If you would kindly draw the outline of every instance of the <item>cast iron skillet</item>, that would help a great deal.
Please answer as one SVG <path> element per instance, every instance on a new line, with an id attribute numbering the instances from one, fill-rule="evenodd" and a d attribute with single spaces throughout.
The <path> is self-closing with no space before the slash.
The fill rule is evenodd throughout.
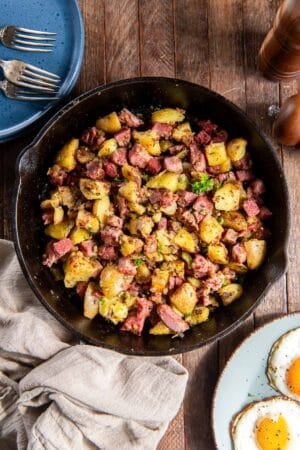
<path id="1" fill-rule="evenodd" d="M 14 237 L 18 257 L 25 275 L 34 293 L 50 312 L 69 329 L 79 337 L 87 342 L 128 354 L 143 355 L 155 355 L 174 354 L 193 350 L 224 335 L 238 326 L 257 306 L 270 287 L 286 270 L 286 252 L 290 224 L 288 191 L 283 172 L 276 153 L 268 139 L 263 135 L 241 110 L 221 96 L 201 86 L 180 80 L 160 78 L 140 78 L 121 81 L 98 87 L 80 96 L 61 109 L 44 127 L 31 145 L 24 149 L 18 160 L 18 183 L 16 189 L 16 195 L 14 219 Z M 269 194 L 266 202 L 273 212 L 272 229 L 272 236 L 267 259 L 259 270 L 250 274 L 247 280 L 243 297 L 225 309 L 217 311 L 208 322 L 199 325 L 188 331 L 182 339 L 168 336 L 147 336 L 137 337 L 129 333 L 121 332 L 104 322 L 100 317 L 91 321 L 83 317 L 76 296 L 70 295 L 60 282 L 54 282 L 49 270 L 40 264 L 45 242 L 43 236 L 39 205 L 42 195 L 45 190 L 47 168 L 52 165 L 54 156 L 64 142 L 73 136 L 79 136 L 87 125 L 93 125 L 96 118 L 115 110 L 119 110 L 124 106 L 136 112 L 154 106 L 181 107 L 187 109 L 188 113 L 197 117 L 210 118 L 229 131 L 231 137 L 243 136 L 247 139 L 251 148 L 256 172 L 264 179 Z"/>

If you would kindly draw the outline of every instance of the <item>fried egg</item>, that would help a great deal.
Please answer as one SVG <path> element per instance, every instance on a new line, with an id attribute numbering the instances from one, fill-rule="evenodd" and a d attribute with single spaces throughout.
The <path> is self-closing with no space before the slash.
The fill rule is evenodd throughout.
<path id="1" fill-rule="evenodd" d="M 279 396 L 269 398 L 246 406 L 234 419 L 231 425 L 231 435 L 234 446 L 234 450 L 300 450 L 300 404 L 289 398 Z"/>
<path id="2" fill-rule="evenodd" d="M 300 401 L 300 328 L 297 328 L 288 332 L 279 338 L 273 345 L 269 355 L 266 373 L 270 384 L 272 387 L 281 393 L 295 400 Z"/>

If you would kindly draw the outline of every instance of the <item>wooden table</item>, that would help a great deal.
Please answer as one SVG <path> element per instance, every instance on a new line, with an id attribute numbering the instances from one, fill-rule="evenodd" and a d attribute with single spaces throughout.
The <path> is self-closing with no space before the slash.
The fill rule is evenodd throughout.
<path id="1" fill-rule="evenodd" d="M 186 79 L 209 87 L 225 96 L 246 111 L 265 132 L 270 133 L 271 120 L 267 115 L 268 106 L 272 104 L 279 105 L 283 100 L 297 91 L 297 82 L 272 83 L 262 78 L 256 68 L 256 59 L 259 47 L 272 22 L 280 2 L 274 0 L 80 0 L 86 33 L 84 65 L 74 95 L 105 82 L 144 75 L 159 75 Z M 225 338 L 204 348 L 178 357 L 188 370 L 190 375 L 184 404 L 159 446 L 160 450 L 211 450 L 215 448 L 210 427 L 210 412 L 212 396 L 217 378 L 230 354 L 252 329 L 273 318 L 299 309 L 300 279 L 297 272 L 300 265 L 300 252 L 298 242 L 300 235 L 300 185 L 298 186 L 300 162 L 300 152 L 278 148 L 289 185 L 293 217 L 288 273 L 273 287 L 254 314 L 240 327 Z M 32 134 L 0 146 L 0 237 L 12 239 L 12 230 L 10 217 L 15 161 L 19 151 L 33 138 Z"/>

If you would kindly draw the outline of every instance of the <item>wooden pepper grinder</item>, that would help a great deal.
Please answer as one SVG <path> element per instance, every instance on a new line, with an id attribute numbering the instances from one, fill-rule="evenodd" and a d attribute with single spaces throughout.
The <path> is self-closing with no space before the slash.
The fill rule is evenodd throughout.
<path id="1" fill-rule="evenodd" d="M 300 76 L 300 0 L 284 0 L 276 15 L 272 28 L 268 33 L 260 49 L 258 59 L 258 67 L 265 77 L 274 80 L 278 80 L 294 78 Z"/>

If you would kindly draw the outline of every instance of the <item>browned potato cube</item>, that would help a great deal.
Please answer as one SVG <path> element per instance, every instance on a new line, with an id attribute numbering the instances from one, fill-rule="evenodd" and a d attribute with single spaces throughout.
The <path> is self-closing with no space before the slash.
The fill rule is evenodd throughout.
<path id="1" fill-rule="evenodd" d="M 262 263 L 265 257 L 267 248 L 267 245 L 265 240 L 252 239 L 249 240 L 244 242 L 244 246 L 246 250 L 247 254 L 247 263 L 249 270 L 253 270 L 259 267 Z"/>
<path id="2" fill-rule="evenodd" d="M 197 297 L 196 292 L 194 288 L 191 284 L 187 283 L 183 283 L 180 287 L 178 287 L 174 293 L 170 296 L 170 300 L 171 304 L 183 314 L 191 314 L 197 302 Z"/>

